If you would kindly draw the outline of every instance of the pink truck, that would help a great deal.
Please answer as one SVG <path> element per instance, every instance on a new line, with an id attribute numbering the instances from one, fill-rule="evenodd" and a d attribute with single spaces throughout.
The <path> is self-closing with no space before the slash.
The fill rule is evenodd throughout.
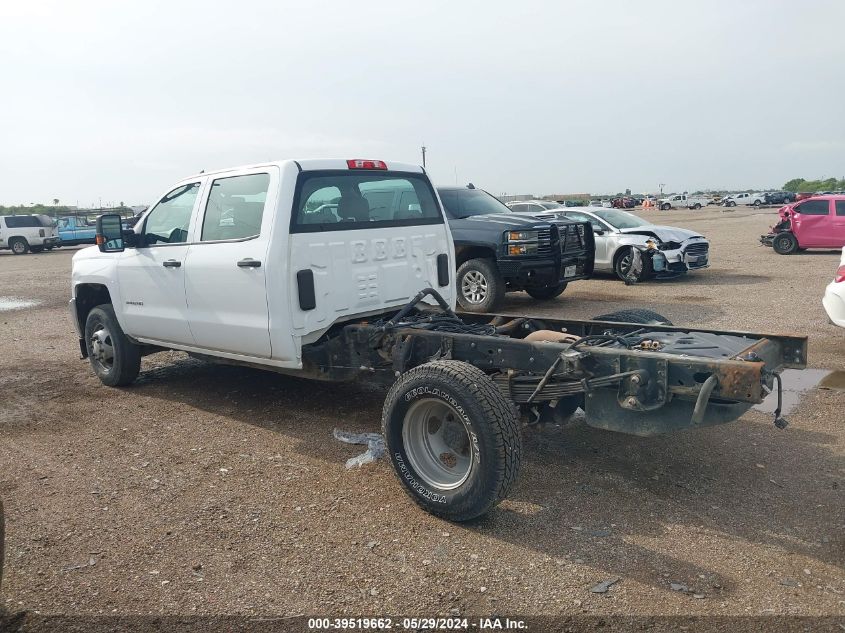
<path id="1" fill-rule="evenodd" d="M 761 244 L 772 247 L 777 253 L 786 255 L 810 248 L 835 249 L 845 247 L 845 195 L 825 195 L 811 197 L 782 207 L 779 211 L 780 221 L 772 227 L 771 232 L 760 237 Z"/>

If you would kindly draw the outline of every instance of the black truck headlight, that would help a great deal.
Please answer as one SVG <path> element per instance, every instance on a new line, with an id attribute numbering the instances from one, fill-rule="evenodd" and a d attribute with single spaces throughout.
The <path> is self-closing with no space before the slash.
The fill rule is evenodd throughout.
<path id="1" fill-rule="evenodd" d="M 524 256 L 537 255 L 539 252 L 539 245 L 544 241 L 540 234 L 539 230 L 525 230 L 521 231 L 505 231 L 506 251 L 508 256 Z M 550 237 L 546 237 L 545 241 L 550 241 Z"/>

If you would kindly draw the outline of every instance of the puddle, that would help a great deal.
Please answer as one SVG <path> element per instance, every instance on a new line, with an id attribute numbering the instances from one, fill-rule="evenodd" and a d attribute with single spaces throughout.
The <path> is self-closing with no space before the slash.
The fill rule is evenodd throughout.
<path id="1" fill-rule="evenodd" d="M 32 307 L 38 305 L 38 301 L 15 298 L 16 297 L 8 297 L 0 296 L 0 311 L 7 311 Z"/>
<path id="2" fill-rule="evenodd" d="M 808 369 L 804 370 L 786 369 L 781 373 L 783 384 L 782 415 L 787 415 L 796 408 L 805 394 L 812 389 L 828 389 L 845 390 L 845 371 L 833 371 L 822 369 Z M 776 389 L 765 398 L 761 404 L 755 405 L 752 409 L 765 413 L 773 413 L 777 407 L 777 394 Z"/>

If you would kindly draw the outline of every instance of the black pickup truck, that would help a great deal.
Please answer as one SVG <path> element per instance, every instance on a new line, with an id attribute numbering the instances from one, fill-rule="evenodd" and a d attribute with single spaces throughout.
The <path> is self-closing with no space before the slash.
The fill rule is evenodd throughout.
<path id="1" fill-rule="evenodd" d="M 462 310 L 470 312 L 490 312 L 496 310 L 507 292 L 524 290 L 535 299 L 551 299 L 561 295 L 569 282 L 589 277 L 593 271 L 595 246 L 591 225 L 587 222 L 565 221 L 542 219 L 515 213 L 493 196 L 471 185 L 464 187 L 437 187 L 438 192 L 446 212 L 455 245 L 457 272 L 457 300 Z"/>

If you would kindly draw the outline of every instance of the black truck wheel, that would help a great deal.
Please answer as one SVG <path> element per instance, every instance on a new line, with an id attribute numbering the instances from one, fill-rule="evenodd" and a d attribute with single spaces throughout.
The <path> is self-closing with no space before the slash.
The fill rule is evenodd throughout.
<path id="1" fill-rule="evenodd" d="M 776 235 L 772 244 L 774 251 L 782 255 L 787 255 L 795 253 L 799 250 L 799 245 L 794 235 L 788 232 L 784 232 Z"/>
<path id="2" fill-rule="evenodd" d="M 501 303 L 505 295 L 506 285 L 494 262 L 490 259 L 476 258 L 467 261 L 460 265 L 457 272 L 457 299 L 461 309 L 468 312 L 490 312 L 496 309 Z"/>
<path id="3" fill-rule="evenodd" d="M 651 310 L 645 309 L 627 309 L 592 317 L 592 320 L 643 324 L 674 325 L 669 319 L 662 315 Z"/>
<path id="4" fill-rule="evenodd" d="M 519 471 L 521 456 L 521 437 L 515 409 L 491 379 L 478 368 L 460 361 L 433 361 L 409 370 L 390 389 L 384 404 L 382 423 L 388 452 L 395 470 L 406 492 L 426 511 L 451 521 L 467 521 L 483 515 L 505 498 Z"/>
<path id="5" fill-rule="evenodd" d="M 103 304 L 92 309 L 88 314 L 85 327 L 85 339 L 89 361 L 95 373 L 104 385 L 111 386 L 124 386 L 132 383 L 139 374 L 141 357 L 140 348 L 128 339 L 117 321 L 113 308 L 110 304 Z"/>
<path id="6" fill-rule="evenodd" d="M 526 292 L 533 298 L 539 300 L 549 300 L 557 297 L 564 292 L 568 284 L 564 282 L 557 285 L 548 286 L 539 288 L 526 288 Z"/>

